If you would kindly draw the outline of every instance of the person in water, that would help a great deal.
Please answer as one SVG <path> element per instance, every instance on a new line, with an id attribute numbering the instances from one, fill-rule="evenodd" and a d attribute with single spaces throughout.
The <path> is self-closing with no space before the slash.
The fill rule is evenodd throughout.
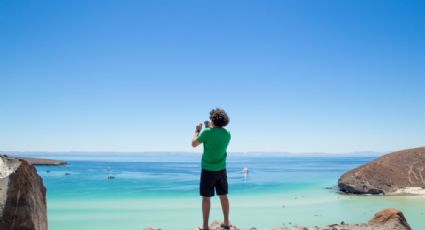
<path id="1" fill-rule="evenodd" d="M 200 179 L 200 183 L 199 190 L 202 197 L 202 206 L 203 224 L 201 230 L 209 230 L 210 198 L 216 194 L 219 196 L 223 213 L 224 220 L 221 226 L 224 229 L 230 229 L 229 214 L 229 201 L 227 196 L 228 192 L 227 173 L 226 168 L 227 148 L 231 138 L 230 132 L 224 128 L 229 122 L 229 118 L 224 110 L 217 108 L 210 111 L 210 125 L 201 132 L 202 128 L 202 124 L 200 123 L 196 125 L 195 133 L 192 139 L 192 147 L 196 147 L 203 143 L 203 151 L 201 164 L 202 168 Z"/>

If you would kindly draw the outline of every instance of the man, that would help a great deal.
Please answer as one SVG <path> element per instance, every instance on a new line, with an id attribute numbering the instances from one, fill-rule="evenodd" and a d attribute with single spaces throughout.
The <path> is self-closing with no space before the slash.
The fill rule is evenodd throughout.
<path id="1" fill-rule="evenodd" d="M 211 124 L 210 127 L 206 127 L 201 134 L 202 124 L 196 125 L 195 133 L 192 139 L 192 147 L 196 147 L 202 143 L 203 143 L 202 167 L 199 190 L 202 197 L 202 202 L 203 224 L 201 230 L 209 230 L 208 225 L 210 209 L 210 199 L 216 192 L 220 199 L 224 220 L 220 227 L 226 229 L 230 229 L 229 214 L 229 202 L 227 197 L 228 189 L 226 166 L 227 151 L 227 147 L 230 141 L 231 137 L 230 133 L 224 128 L 229 122 L 229 118 L 224 110 L 218 108 L 211 110 L 210 115 Z"/>

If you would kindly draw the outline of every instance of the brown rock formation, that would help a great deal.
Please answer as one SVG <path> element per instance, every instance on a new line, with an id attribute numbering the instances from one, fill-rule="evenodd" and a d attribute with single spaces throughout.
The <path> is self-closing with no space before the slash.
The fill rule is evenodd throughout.
<path id="1" fill-rule="evenodd" d="M 394 209 L 386 209 L 384 210 L 379 212 L 375 214 L 373 218 L 367 223 L 370 225 L 379 225 L 388 226 L 389 229 L 411 229 L 406 219 L 401 211 Z"/>
<path id="2" fill-rule="evenodd" d="M 68 162 L 58 160 L 46 159 L 39 158 L 21 157 L 16 157 L 19 159 L 27 161 L 30 165 L 50 165 L 55 166 L 66 165 L 67 163 Z"/>
<path id="3" fill-rule="evenodd" d="M 35 168 L 26 162 L 15 158 L 11 158 L 0 156 L 0 229 L 15 230 L 47 230 L 46 192 L 42 179 L 37 173 Z"/>
<path id="4" fill-rule="evenodd" d="M 338 183 L 340 191 L 355 194 L 384 194 L 388 195 L 397 194 L 413 194 L 417 195 L 421 194 L 425 194 L 425 147 L 417 148 L 399 151 L 387 154 L 371 162 L 356 168 L 344 174 L 339 178 Z"/>

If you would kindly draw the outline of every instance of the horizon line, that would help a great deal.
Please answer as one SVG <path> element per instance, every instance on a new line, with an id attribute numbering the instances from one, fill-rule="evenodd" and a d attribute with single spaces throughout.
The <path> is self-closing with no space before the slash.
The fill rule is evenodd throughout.
<path id="1" fill-rule="evenodd" d="M 55 151 L 53 150 L 41 150 L 43 151 L 33 150 L 26 151 L 18 150 L 0 150 L 0 153 L 30 153 L 34 154 L 38 153 L 42 154 L 43 153 L 98 153 L 126 153 L 130 154 L 147 153 L 172 153 L 195 154 L 202 154 L 202 151 L 173 151 L 169 150 L 161 151 L 157 150 L 151 151 L 108 151 L 99 150 L 94 151 L 76 150 Z M 301 152 L 279 151 L 230 151 L 227 153 L 238 154 L 280 154 L 301 155 L 305 155 L 309 154 L 314 155 L 324 154 L 331 155 L 338 155 L 361 154 L 382 154 L 397 151 L 399 150 L 382 151 L 366 150 L 362 150 L 360 151 L 333 152 L 318 151 L 312 152 Z"/>

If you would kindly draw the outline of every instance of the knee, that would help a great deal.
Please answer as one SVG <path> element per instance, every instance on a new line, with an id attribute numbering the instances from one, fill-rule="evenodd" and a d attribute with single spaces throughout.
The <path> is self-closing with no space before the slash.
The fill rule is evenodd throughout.
<path id="1" fill-rule="evenodd" d="M 210 197 L 204 197 L 203 195 L 202 200 L 205 201 L 210 201 Z"/>
<path id="2" fill-rule="evenodd" d="M 227 195 L 221 195 L 220 197 L 219 195 L 220 200 L 227 200 Z"/>

